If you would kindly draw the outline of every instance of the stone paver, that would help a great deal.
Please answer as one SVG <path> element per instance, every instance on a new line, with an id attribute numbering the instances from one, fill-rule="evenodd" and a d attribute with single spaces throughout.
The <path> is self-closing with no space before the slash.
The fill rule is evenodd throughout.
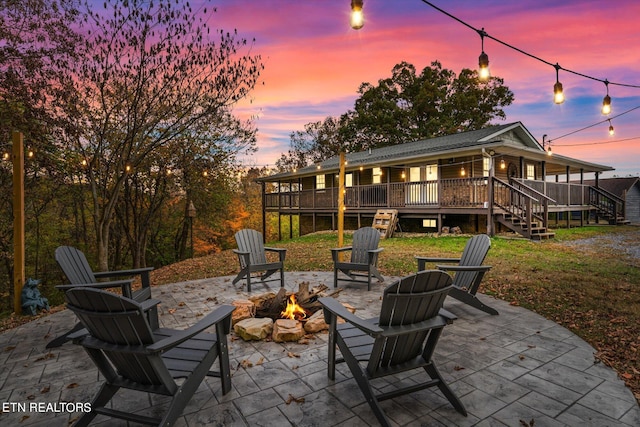
<path id="1" fill-rule="evenodd" d="M 640 426 L 640 407 L 630 391 L 611 369 L 596 361 L 593 348 L 569 331 L 525 309 L 481 295 L 481 299 L 499 311 L 500 316 L 491 316 L 449 298 L 444 306 L 459 317 L 452 325 L 446 327 L 434 358 L 441 372 L 468 410 L 468 418 L 458 414 L 436 388 L 384 401 L 382 407 L 393 424 L 403 426 L 511 426 L 524 425 L 547 426 Z M 360 426 L 375 425 L 376 421 L 346 366 L 338 365 L 335 382 L 326 376 L 327 333 L 321 333 L 306 343 L 245 342 L 232 333 L 229 338 L 233 391 L 223 396 L 217 378 L 206 378 L 175 425 L 180 426 Z M 28 411 L 30 403 L 89 402 L 101 381 L 96 368 L 82 349 L 70 343 L 49 351 L 44 346 L 51 339 L 72 327 L 76 320 L 71 312 L 65 310 L 0 334 L 0 398 L 4 410 L 19 404 L 27 405 L 27 411 L 9 410 L 0 414 L 0 424 L 8 426 L 64 426 L 78 417 L 78 413 L 63 411 L 42 413 Z M 248 297 L 241 286 L 233 287 L 230 277 L 220 277 L 157 287 L 153 289 L 154 298 L 161 299 L 160 320 L 163 327 L 185 328 L 221 304 Z M 365 318 L 377 315 L 383 284 L 374 284 L 370 293 L 361 287 L 346 286 L 337 298 L 356 307 L 356 314 Z M 113 404 L 145 414 L 155 414 L 162 410 L 167 398 L 126 391 L 117 394 Z M 285 274 L 286 287 L 294 291 L 301 282 L 332 286 L 332 274 L 323 272 L 290 272 Z M 269 290 L 277 291 L 277 285 L 258 282 L 252 287 L 254 295 Z M 396 382 L 410 383 L 420 379 L 426 374 L 414 373 L 393 378 Z M 383 378 L 373 383 L 378 390 L 393 388 L 394 382 Z M 127 425 L 104 417 L 96 417 L 96 425 Z"/>

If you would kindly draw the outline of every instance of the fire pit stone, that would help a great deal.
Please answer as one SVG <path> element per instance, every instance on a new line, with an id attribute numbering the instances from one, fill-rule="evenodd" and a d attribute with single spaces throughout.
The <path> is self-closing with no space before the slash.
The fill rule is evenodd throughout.
<path id="1" fill-rule="evenodd" d="M 246 318 L 248 319 L 241 320 L 234 325 L 234 332 L 244 340 L 246 341 L 253 340 L 261 340 L 270 336 L 273 330 L 273 320 L 269 318 Z"/>
<path id="2" fill-rule="evenodd" d="M 274 324 L 272 337 L 274 342 L 283 342 L 298 341 L 306 334 L 302 326 L 302 322 L 292 319 L 277 319 Z"/>

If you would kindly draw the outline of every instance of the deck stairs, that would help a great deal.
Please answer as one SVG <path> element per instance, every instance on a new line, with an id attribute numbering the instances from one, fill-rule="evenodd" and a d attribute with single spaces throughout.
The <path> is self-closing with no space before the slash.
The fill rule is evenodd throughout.
<path id="1" fill-rule="evenodd" d="M 625 219 L 625 201 L 613 194 L 601 188 L 591 186 L 589 189 L 589 202 L 596 210 L 598 217 L 605 220 L 612 225 L 626 225 L 630 224 L 630 220 Z"/>
<path id="2" fill-rule="evenodd" d="M 548 203 L 553 200 L 544 194 L 520 182 L 513 180 L 506 182 L 492 177 L 492 196 L 493 204 L 492 209 L 494 220 L 511 230 L 531 240 L 540 240 L 553 238 L 556 234 L 548 228 Z"/>
<path id="3" fill-rule="evenodd" d="M 531 240 L 537 240 L 550 239 L 554 237 L 555 233 L 544 226 L 540 220 L 534 218 L 531 222 L 531 227 L 528 227 L 526 219 L 523 216 L 515 214 L 511 212 L 501 211 L 503 212 L 494 213 L 495 220 L 509 229 Z"/>

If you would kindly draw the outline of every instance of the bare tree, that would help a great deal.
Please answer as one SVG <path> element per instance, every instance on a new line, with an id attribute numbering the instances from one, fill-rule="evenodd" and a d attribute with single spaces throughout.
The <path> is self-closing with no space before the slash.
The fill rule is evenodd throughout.
<path id="1" fill-rule="evenodd" d="M 86 32 L 85 57 L 75 68 L 80 96 L 76 101 L 83 118 L 81 124 L 85 131 L 71 142 L 74 148 L 86 161 L 86 180 L 92 194 L 99 267 L 106 270 L 108 262 L 109 238 L 117 206 L 131 173 L 144 166 L 147 170 L 163 166 L 170 159 L 163 159 L 160 151 L 195 130 L 206 129 L 207 138 L 226 133 L 224 127 L 217 132 L 213 125 L 225 126 L 229 123 L 221 118 L 228 117 L 234 105 L 248 94 L 255 85 L 263 67 L 259 55 L 251 55 L 251 44 L 234 31 L 211 30 L 209 23 L 215 12 L 202 6 L 193 10 L 189 3 L 170 0 L 106 0 L 102 10 L 91 11 L 87 2 L 87 18 L 80 30 Z M 254 139 L 238 134 L 234 143 L 244 149 L 253 149 Z M 147 165 L 150 158 L 156 159 L 159 165 Z M 144 258 L 137 257 L 136 263 L 144 263 Z"/>

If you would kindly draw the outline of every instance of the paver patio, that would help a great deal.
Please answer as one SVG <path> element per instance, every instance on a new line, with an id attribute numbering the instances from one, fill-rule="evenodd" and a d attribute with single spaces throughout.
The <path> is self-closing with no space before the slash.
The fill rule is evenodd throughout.
<path id="1" fill-rule="evenodd" d="M 448 298 L 444 307 L 459 317 L 454 324 L 446 327 L 434 358 L 441 372 L 470 412 L 466 418 L 457 413 L 437 390 L 425 390 L 383 402 L 388 419 L 399 426 L 521 426 L 534 420 L 535 426 L 640 426 L 640 408 L 632 393 L 609 367 L 595 361 L 593 348 L 568 330 L 530 311 L 483 295 L 478 296 L 500 311 L 500 316 L 491 316 Z M 229 338 L 233 388 L 229 394 L 222 396 L 217 378 L 205 379 L 176 426 L 329 426 L 340 425 L 357 426 L 378 425 L 346 366 L 340 363 L 335 381 L 328 380 L 326 370 L 327 333 L 319 334 L 307 343 L 244 342 L 232 333 Z M 96 368 L 81 347 L 68 343 L 50 351 L 44 348 L 50 339 L 66 331 L 76 323 L 74 315 L 66 310 L 42 318 L 0 334 L 0 401 L 6 411 L 0 415 L 0 424 L 4 426 L 65 426 L 79 415 L 45 403 L 89 402 L 101 382 Z M 220 304 L 247 297 L 240 287 L 231 285 L 232 276 L 153 287 L 153 297 L 161 300 L 159 321 L 163 327 L 185 328 Z M 346 287 L 337 298 L 354 306 L 361 317 L 374 317 L 379 309 L 382 284 L 373 283 L 371 293 L 360 287 Z M 162 405 L 164 400 L 133 392 L 125 392 L 116 396 L 116 404 L 148 415 Z M 332 272 L 286 272 L 286 287 L 296 291 L 300 282 L 332 286 Z M 391 387 L 398 382 L 414 382 L 412 373 L 390 383 L 382 380 L 373 384 L 380 389 Z M 269 289 L 277 291 L 278 285 L 257 282 L 252 287 L 254 296 Z M 122 425 L 126 423 L 98 416 L 95 425 Z M 28 412 L 29 403 L 40 404 L 46 412 Z M 15 404 L 26 404 L 27 411 L 16 410 Z"/>

